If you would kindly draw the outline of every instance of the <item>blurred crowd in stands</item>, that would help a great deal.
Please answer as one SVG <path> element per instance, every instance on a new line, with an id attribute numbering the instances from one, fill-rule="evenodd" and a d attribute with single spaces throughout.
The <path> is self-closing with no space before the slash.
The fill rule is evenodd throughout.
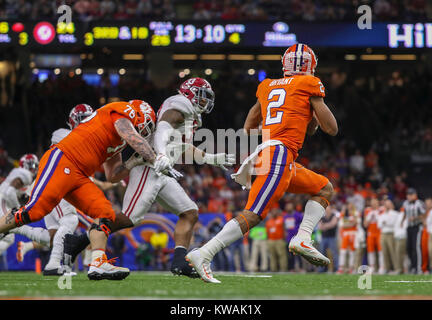
<path id="1" fill-rule="evenodd" d="M 357 20 L 358 16 L 357 9 L 360 5 L 369 5 L 373 11 L 374 20 L 402 20 L 406 21 L 423 20 L 432 17 L 432 7 L 430 1 L 424 0 L 275 0 L 199 0 L 195 1 L 179 0 L 37 0 L 33 1 L 19 0 L 0 0 L 0 18 L 7 19 L 50 19 L 58 16 L 57 9 L 60 5 L 65 4 L 71 7 L 75 16 L 84 21 L 107 19 L 123 20 L 130 19 L 186 19 L 207 20 L 212 19 L 235 20 L 254 20 L 281 19 L 286 21 L 297 20 L 309 21 L 342 20 Z"/>

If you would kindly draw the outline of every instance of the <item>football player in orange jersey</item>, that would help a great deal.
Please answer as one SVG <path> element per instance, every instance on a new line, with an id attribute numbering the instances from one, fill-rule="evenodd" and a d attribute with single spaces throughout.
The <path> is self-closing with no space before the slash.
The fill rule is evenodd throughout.
<path id="1" fill-rule="evenodd" d="M 257 129 L 262 122 L 263 142 L 252 155 L 246 159 L 237 173 L 231 176 L 247 188 L 251 188 L 245 210 L 234 219 L 230 220 L 219 233 L 204 246 L 190 252 L 187 257 L 204 281 L 215 283 L 221 282 L 214 278 L 210 269 L 210 263 L 215 254 L 241 237 L 265 218 L 270 207 L 279 201 L 285 192 L 310 194 L 311 198 L 306 204 L 304 216 L 298 232 L 290 241 L 289 250 L 299 254 L 315 265 L 328 265 L 330 261 L 312 246 L 311 233 L 322 217 L 334 192 L 331 184 L 327 178 L 311 171 L 295 162 L 304 140 L 306 133 L 314 134 L 319 125 L 324 132 L 333 136 L 337 134 L 338 128 L 336 120 L 332 113 L 323 100 L 325 93 L 323 84 L 314 74 L 317 62 L 314 52 L 306 45 L 299 43 L 288 48 L 282 58 L 283 78 L 277 79 L 265 79 L 259 84 L 256 95 L 258 99 L 249 112 L 244 125 L 245 130 L 249 135 L 252 129 Z M 263 167 L 267 166 L 267 170 L 262 169 L 250 187 L 250 167 L 257 160 Z"/>
<path id="2" fill-rule="evenodd" d="M 376 269 L 376 253 L 378 254 L 379 262 L 379 273 L 384 273 L 383 265 L 384 261 L 381 249 L 380 232 L 377 223 L 378 216 L 385 211 L 385 208 L 381 206 L 379 200 L 373 197 L 370 202 L 370 207 L 365 208 L 364 215 L 364 226 L 367 230 L 366 242 L 367 248 L 367 257 L 369 266 L 372 268 L 373 273 Z"/>
<path id="3" fill-rule="evenodd" d="M 343 209 L 342 208 L 339 224 L 341 241 L 339 255 L 339 264 L 337 273 L 340 274 L 344 273 L 348 270 L 348 273 L 352 273 L 354 269 L 355 255 L 355 238 L 357 230 L 358 225 L 359 215 L 356 208 L 354 204 L 350 203 Z M 346 259 L 347 253 L 349 254 L 348 269 L 346 267 Z"/>
<path id="4" fill-rule="evenodd" d="M 0 233 L 4 233 L 15 227 L 21 226 L 41 219 L 50 212 L 63 198 L 75 207 L 96 220 L 89 233 L 90 240 L 92 245 L 92 263 L 89 269 L 88 276 L 92 280 L 109 279 L 114 280 L 123 279 L 129 275 L 129 269 L 113 266 L 106 257 L 105 252 L 106 244 L 115 219 L 115 214 L 110 202 L 106 198 L 103 193 L 89 178 L 98 168 L 108 160 L 117 157 L 121 159 L 121 152 L 128 144 L 149 163 L 153 164 L 156 172 L 165 173 L 172 169 L 169 159 L 164 155 L 156 156 L 145 138 L 153 130 L 148 126 L 155 121 L 155 113 L 149 104 L 137 106 L 124 102 L 115 102 L 103 106 L 83 121 L 66 137 L 49 149 L 42 157 L 32 193 L 26 205 L 0 218 Z M 125 170 L 129 170 L 123 166 L 119 166 L 115 174 L 120 174 Z"/>

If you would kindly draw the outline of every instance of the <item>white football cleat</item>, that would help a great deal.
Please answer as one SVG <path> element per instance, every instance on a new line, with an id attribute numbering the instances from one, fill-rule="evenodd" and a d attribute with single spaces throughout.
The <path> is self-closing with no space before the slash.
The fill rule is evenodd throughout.
<path id="1" fill-rule="evenodd" d="M 202 280 L 206 282 L 213 283 L 221 283 L 220 281 L 214 278 L 210 266 L 211 261 L 202 256 L 200 248 L 196 248 L 187 254 L 185 259 L 189 262 L 191 266 L 195 268 L 195 269 L 201 277 Z"/>
<path id="2" fill-rule="evenodd" d="M 314 265 L 319 266 L 326 266 L 330 264 L 330 260 L 318 251 L 313 245 L 313 240 L 308 240 L 302 239 L 296 236 L 291 239 L 289 246 L 289 251 L 295 254 L 298 254 L 302 256 L 309 262 Z"/>
<path id="3" fill-rule="evenodd" d="M 101 280 L 105 279 L 110 280 L 122 280 L 130 274 L 130 270 L 128 268 L 118 267 L 111 264 L 111 262 L 114 262 L 116 258 L 110 259 L 108 260 L 104 253 L 103 256 L 96 259 L 91 263 L 88 272 L 88 278 L 91 280 Z"/>

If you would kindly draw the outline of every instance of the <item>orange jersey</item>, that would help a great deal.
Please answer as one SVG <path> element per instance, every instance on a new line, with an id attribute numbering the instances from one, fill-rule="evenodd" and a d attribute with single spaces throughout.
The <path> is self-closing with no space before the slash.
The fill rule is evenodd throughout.
<path id="1" fill-rule="evenodd" d="M 367 207 L 364 212 L 365 218 L 366 220 L 370 219 L 369 226 L 368 224 L 367 231 L 368 235 L 371 234 L 378 234 L 381 232 L 380 231 L 377 224 L 377 217 L 383 212 L 383 208 L 381 207 L 377 209 L 372 209 L 371 207 Z M 371 214 L 375 214 L 375 217 L 370 217 Z"/>
<path id="2" fill-rule="evenodd" d="M 312 118 L 313 112 L 309 99 L 313 96 L 325 97 L 325 89 L 319 78 L 309 75 L 293 75 L 295 76 L 286 77 L 279 79 L 266 79 L 262 81 L 258 87 L 256 95 L 261 105 L 261 112 L 263 120 L 262 129 L 270 129 L 270 136 L 265 137 L 268 139 L 275 139 L 280 141 L 297 155 L 298 150 L 302 147 L 305 137 L 308 125 Z"/>
<path id="3" fill-rule="evenodd" d="M 341 233 L 352 232 L 357 230 L 357 226 L 356 219 L 357 221 L 357 216 L 344 212 L 341 212 L 340 216 L 341 222 L 340 229 Z"/>
<path id="4" fill-rule="evenodd" d="M 118 134 L 114 126 L 114 122 L 119 118 L 124 117 L 130 120 L 134 126 L 137 126 L 137 121 L 136 113 L 138 112 L 137 107 L 126 102 L 116 102 L 105 105 L 96 111 L 72 131 L 69 135 L 59 142 L 56 146 L 84 172 L 87 176 L 91 176 L 106 160 L 119 153 L 125 148 L 127 144 Z"/>

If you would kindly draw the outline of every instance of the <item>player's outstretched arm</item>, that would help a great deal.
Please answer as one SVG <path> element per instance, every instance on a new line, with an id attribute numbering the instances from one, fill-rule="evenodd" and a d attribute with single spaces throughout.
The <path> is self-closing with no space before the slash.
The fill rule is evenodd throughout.
<path id="1" fill-rule="evenodd" d="M 261 107 L 260 102 L 257 100 L 253 107 L 250 109 L 244 124 L 244 130 L 246 134 L 251 134 L 251 130 L 254 129 L 258 129 L 261 122 L 262 122 Z"/>
<path id="2" fill-rule="evenodd" d="M 323 98 L 318 96 L 314 97 L 311 97 L 310 100 L 311 105 L 313 108 L 320 126 L 323 131 L 331 136 L 335 136 L 338 132 L 338 127 L 337 122 L 334 116 L 328 107 L 325 103 Z"/>
<path id="3" fill-rule="evenodd" d="M 148 142 L 137 132 L 133 125 L 131 121 L 125 118 L 121 118 L 116 120 L 114 124 L 116 130 L 120 137 L 126 141 L 132 148 L 142 156 L 144 160 L 148 162 L 153 164 L 155 162 L 156 156 Z"/>

